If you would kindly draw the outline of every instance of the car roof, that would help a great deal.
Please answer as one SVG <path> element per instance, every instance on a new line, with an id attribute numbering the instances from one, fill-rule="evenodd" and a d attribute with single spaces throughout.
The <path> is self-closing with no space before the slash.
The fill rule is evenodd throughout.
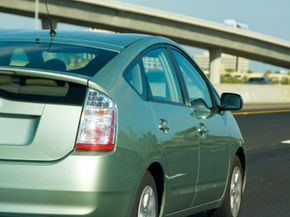
<path id="1" fill-rule="evenodd" d="M 0 29 L 0 40 L 34 41 L 43 42 L 62 43 L 66 43 L 78 45 L 83 45 L 101 47 L 117 51 L 119 51 L 138 40 L 146 38 L 152 38 L 153 36 L 141 34 L 123 33 L 109 33 L 90 31 L 60 31 L 56 30 L 56 36 L 50 36 L 49 31 L 51 30 L 14 30 Z"/>

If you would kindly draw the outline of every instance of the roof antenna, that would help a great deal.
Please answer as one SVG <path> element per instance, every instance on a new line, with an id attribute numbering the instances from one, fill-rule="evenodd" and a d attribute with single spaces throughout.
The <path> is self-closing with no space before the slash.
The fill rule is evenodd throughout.
<path id="1" fill-rule="evenodd" d="M 48 7 L 47 0 L 45 0 L 45 4 L 48 17 L 48 18 L 50 25 L 50 30 L 49 34 L 52 38 L 53 37 L 56 35 L 56 32 L 53 26 L 52 20 L 50 15 Z"/>

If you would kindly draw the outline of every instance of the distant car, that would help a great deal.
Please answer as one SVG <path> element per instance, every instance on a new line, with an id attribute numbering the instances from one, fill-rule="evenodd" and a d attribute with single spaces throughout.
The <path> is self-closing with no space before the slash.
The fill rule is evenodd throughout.
<path id="1" fill-rule="evenodd" d="M 225 24 L 229 26 L 231 26 L 237 28 L 244 29 L 248 30 L 249 28 L 248 24 L 243 23 L 235 20 L 229 19 L 227 20 L 225 20 L 224 23 Z"/>
<path id="2" fill-rule="evenodd" d="M 1 30 L 0 39 L 0 210 L 1 216 L 48 216 L 145 217 L 170 216 L 185 216 L 206 210 L 210 216 L 221 217 L 239 217 L 242 195 L 246 180 L 246 163 L 242 136 L 234 118 L 229 110 L 239 110 L 242 106 L 241 96 L 225 92 L 220 98 L 211 84 L 191 58 L 174 42 L 168 39 L 154 36 L 131 34 L 110 34 L 86 32 L 57 32 L 56 36 L 50 36 L 47 31 L 37 31 Z"/>
<path id="3" fill-rule="evenodd" d="M 253 77 L 249 78 L 246 82 L 246 84 L 271 84 L 271 81 L 264 77 Z"/>

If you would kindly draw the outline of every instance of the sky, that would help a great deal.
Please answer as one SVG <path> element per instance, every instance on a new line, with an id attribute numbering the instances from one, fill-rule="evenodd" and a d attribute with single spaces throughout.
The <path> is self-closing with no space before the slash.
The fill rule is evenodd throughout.
<path id="1" fill-rule="evenodd" d="M 225 19 L 233 19 L 248 24 L 250 30 L 253 31 L 269 35 L 290 41 L 290 30 L 289 26 L 290 18 L 290 0 L 119 0 L 119 1 L 153 8 L 176 13 L 188 16 L 207 20 L 219 23 L 223 23 Z M 34 20 L 30 18 L 26 18 L 17 16 L 0 13 L 0 28 L 34 28 Z M 79 29 L 79 27 L 65 24 L 59 24 L 57 28 L 64 29 Z M 260 70 L 264 70 L 263 67 L 275 70 L 277 68 L 264 64 L 259 64 Z M 255 62 L 252 66 L 254 67 Z"/>

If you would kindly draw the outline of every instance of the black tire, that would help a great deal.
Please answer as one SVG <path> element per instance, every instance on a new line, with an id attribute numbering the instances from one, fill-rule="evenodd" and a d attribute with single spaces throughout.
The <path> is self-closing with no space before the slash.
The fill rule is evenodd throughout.
<path id="1" fill-rule="evenodd" d="M 140 184 L 136 198 L 134 204 L 132 215 L 132 217 L 144 217 L 142 216 L 151 217 L 158 217 L 158 202 L 157 189 L 154 178 L 153 178 L 152 174 L 148 171 L 147 170 Z M 143 204 L 143 207 L 141 201 L 145 202 L 147 204 Z M 148 198 L 148 202 L 147 200 L 146 198 Z"/>
<path id="2" fill-rule="evenodd" d="M 244 177 L 244 172 L 242 168 L 241 163 L 238 157 L 236 156 L 235 156 L 232 167 L 231 166 L 231 171 L 227 185 L 227 187 L 221 207 L 209 212 L 207 216 L 214 217 L 238 217 L 240 213 L 240 211 L 242 200 L 242 192 Z M 237 182 L 237 186 L 241 184 L 240 189 L 233 187 L 235 182 Z M 240 171 L 240 176 L 238 181 L 238 179 L 238 171 Z"/>

